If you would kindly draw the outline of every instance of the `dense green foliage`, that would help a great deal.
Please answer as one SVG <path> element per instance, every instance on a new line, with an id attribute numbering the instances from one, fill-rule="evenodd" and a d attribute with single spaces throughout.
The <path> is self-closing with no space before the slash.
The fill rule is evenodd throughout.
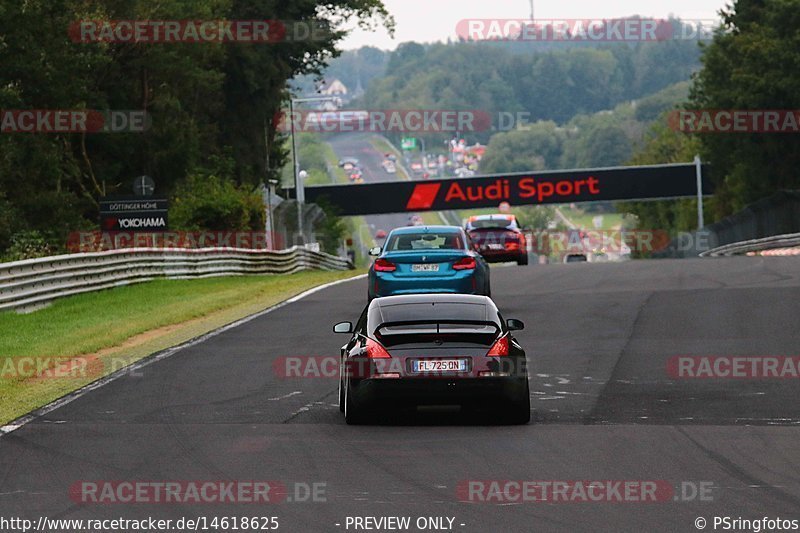
<path id="1" fill-rule="evenodd" d="M 703 67 L 692 88 L 689 107 L 696 109 L 800 110 L 800 31 L 800 0 L 736 0 L 731 7 L 722 11 L 725 33 L 719 33 L 705 50 L 702 61 Z M 701 135 L 702 156 L 713 163 L 717 190 L 711 203 L 713 214 L 719 217 L 733 213 L 756 199 L 769 195 L 779 188 L 798 188 L 800 184 L 800 137 L 797 133 L 741 134 Z"/>
<path id="2" fill-rule="evenodd" d="M 699 50 L 696 42 L 669 42 L 629 44 L 609 44 L 598 47 L 570 47 L 554 50 L 540 50 L 535 43 L 529 43 L 526 54 L 515 51 L 509 43 L 464 43 L 423 45 L 416 43 L 402 43 L 389 59 L 386 76 L 372 81 L 363 99 L 366 107 L 380 109 L 473 109 L 487 112 L 496 118 L 500 112 L 527 114 L 529 123 L 544 120 L 563 124 L 580 114 L 590 114 L 613 108 L 621 103 L 647 96 L 675 83 L 686 81 L 699 66 Z M 493 131 L 486 131 L 466 134 L 468 142 L 487 142 Z M 499 120 L 495 120 L 495 126 L 501 127 Z"/>
<path id="3" fill-rule="evenodd" d="M 705 48 L 702 58 L 702 68 L 693 81 L 689 99 L 682 107 L 697 110 L 797 110 L 800 106 L 800 34 L 796 31 L 800 20 L 800 0 L 738 0 L 723 11 L 724 27 Z M 629 162 L 636 164 L 687 161 L 697 154 L 712 165 L 712 179 L 715 184 L 715 195 L 705 201 L 707 224 L 737 211 L 753 201 L 772 194 L 779 189 L 795 189 L 800 187 L 800 137 L 795 133 L 732 133 L 684 134 L 668 129 L 665 116 L 660 124 L 653 128 L 645 145 Z M 696 203 L 693 199 L 684 201 L 625 204 L 619 208 L 638 215 L 641 227 L 656 227 L 679 231 L 696 228 Z"/>
<path id="4" fill-rule="evenodd" d="M 171 196 L 204 168 L 213 170 L 212 157 L 232 157 L 233 165 L 228 174 L 215 176 L 252 190 L 267 177 L 278 176 L 287 159 L 284 139 L 276 130 L 275 119 L 287 95 L 287 81 L 295 76 L 317 72 L 338 53 L 336 46 L 345 33 L 338 29 L 354 18 L 367 26 L 382 22 L 391 28 L 393 23 L 379 0 L 291 0 L 162 0 L 156 3 L 144 0 L 0 0 L 0 109 L 51 109 L 146 110 L 153 123 L 145 133 L 0 134 L 0 253 L 10 245 L 13 234 L 36 229 L 47 242 L 61 247 L 67 232 L 97 227 L 97 200 L 102 195 L 129 194 L 133 177 L 144 174 L 154 177 L 158 196 Z M 86 20 L 237 20 L 271 19 L 309 21 L 324 28 L 323 38 L 265 44 L 243 43 L 172 43 L 144 44 L 116 42 L 73 43 L 68 32 L 71 23 Z M 198 218 L 174 218 L 196 227 Z"/>
<path id="5" fill-rule="evenodd" d="M 630 159 L 635 149 L 645 142 L 645 133 L 653 121 L 658 119 L 660 113 L 677 107 L 688 95 L 688 82 L 682 82 L 667 87 L 656 93 L 636 101 L 619 104 L 614 109 L 587 115 L 577 115 L 560 127 L 555 121 L 540 121 L 530 124 L 523 124 L 511 131 L 497 133 L 491 137 L 481 168 L 483 172 L 494 173 L 533 170 L 551 170 L 565 168 L 585 168 L 624 165 Z M 691 161 L 691 156 L 681 162 Z"/>

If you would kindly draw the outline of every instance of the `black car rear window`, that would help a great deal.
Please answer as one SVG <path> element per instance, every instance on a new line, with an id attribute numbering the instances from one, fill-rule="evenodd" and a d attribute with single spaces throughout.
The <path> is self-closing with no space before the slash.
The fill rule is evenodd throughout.
<path id="1" fill-rule="evenodd" d="M 449 232 L 428 232 L 410 233 L 404 232 L 397 234 L 392 234 L 386 245 L 384 250 L 391 251 L 435 250 L 463 250 L 465 246 L 461 233 Z"/>
<path id="2" fill-rule="evenodd" d="M 392 328 L 420 328 L 435 332 L 437 325 L 437 321 L 471 321 L 475 324 L 464 325 L 460 324 L 445 324 L 441 322 L 438 326 L 440 331 L 448 330 L 452 332 L 460 331 L 466 328 L 473 332 L 482 333 L 488 331 L 479 323 L 488 322 L 500 325 L 500 317 L 495 309 L 483 303 L 453 302 L 408 302 L 410 303 L 382 304 L 371 311 L 368 320 L 368 330 L 372 334 L 380 324 L 416 321 L 429 321 L 430 325 L 423 324 L 416 326 L 409 325 L 397 326 Z"/>
<path id="3" fill-rule="evenodd" d="M 513 230 L 518 228 L 514 218 L 496 217 L 497 218 L 485 219 L 476 219 L 469 221 L 467 228 L 468 230 L 491 229 L 508 229 Z"/>

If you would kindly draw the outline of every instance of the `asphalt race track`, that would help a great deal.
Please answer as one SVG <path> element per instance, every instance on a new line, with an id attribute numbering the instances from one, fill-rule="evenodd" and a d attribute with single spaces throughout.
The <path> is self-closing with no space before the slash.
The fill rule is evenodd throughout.
<path id="1" fill-rule="evenodd" d="M 376 426 L 346 426 L 337 406 L 336 378 L 281 378 L 273 365 L 279 356 L 334 355 L 346 339 L 330 332 L 334 321 L 356 319 L 365 302 L 364 279 L 348 282 L 315 293 L 120 378 L 0 438 L 0 516 L 67 518 L 178 518 L 182 516 L 278 516 L 282 532 L 346 531 L 347 516 L 389 516 L 454 517 L 454 531 L 695 531 L 695 520 L 717 516 L 800 518 L 800 406 L 797 379 L 671 379 L 666 370 L 668 360 L 675 355 L 798 355 L 798 318 L 800 314 L 800 269 L 795 258 L 742 258 L 673 260 L 492 268 L 494 297 L 505 316 L 523 319 L 528 327 L 518 335 L 533 364 L 531 391 L 535 422 L 525 426 L 503 426 L 446 413 L 427 413 L 417 418 L 391 418 Z M 325 483 L 325 501 L 255 504 L 78 504 L 69 497 L 70 487 L 80 480 L 279 480 L 288 486 L 294 483 Z M 663 480 L 674 486 L 703 482 L 714 488 L 703 499 L 676 496 L 657 502 L 482 503 L 461 501 L 456 489 L 467 480 Z"/>
<path id="2" fill-rule="evenodd" d="M 359 160 L 359 165 L 363 172 L 363 178 L 368 183 L 396 181 L 400 179 L 398 174 L 389 174 L 382 168 L 383 154 L 375 149 L 371 143 L 369 134 L 340 134 L 333 137 L 329 140 L 332 147 L 339 158 L 354 157 Z M 363 218 L 374 227 L 369 230 L 373 237 L 378 230 L 383 230 L 388 233 L 391 229 L 408 225 L 411 213 L 397 213 L 393 214 L 370 215 Z M 401 159 L 397 164 L 403 164 Z"/>

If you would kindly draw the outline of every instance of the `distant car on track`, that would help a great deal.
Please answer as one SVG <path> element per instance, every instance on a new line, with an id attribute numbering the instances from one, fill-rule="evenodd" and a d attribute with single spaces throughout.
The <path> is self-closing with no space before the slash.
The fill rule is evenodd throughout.
<path id="1" fill-rule="evenodd" d="M 359 161 L 357 158 L 351 157 L 344 157 L 339 161 L 338 165 L 343 168 L 349 166 L 350 168 L 354 167 L 358 165 Z"/>
<path id="2" fill-rule="evenodd" d="M 491 295 L 489 267 L 480 255 L 473 250 L 468 237 L 461 227 L 453 226 L 408 226 L 392 230 L 387 237 L 384 247 L 376 247 L 370 250 L 370 255 L 377 256 L 368 273 L 368 300 L 378 297 L 401 294 L 420 293 L 453 293 Z"/>
<path id="3" fill-rule="evenodd" d="M 382 162 L 382 167 L 384 168 L 385 172 L 392 174 L 396 173 L 396 166 L 394 162 L 390 160 L 387 159 Z"/>
<path id="4" fill-rule="evenodd" d="M 437 405 L 489 409 L 492 417 L 508 423 L 524 424 L 530 421 L 530 396 L 525 352 L 511 333 L 524 328 L 522 321 L 503 318 L 490 298 L 483 296 L 457 295 L 406 295 L 375 299 L 365 308 L 355 326 L 350 322 L 340 322 L 334 326 L 334 332 L 352 335 L 350 339 L 341 349 L 339 370 L 339 406 L 348 424 L 368 422 L 371 416 L 389 408 Z"/>
<path id="5" fill-rule="evenodd" d="M 387 235 L 387 233 L 385 230 L 381 229 L 379 229 L 375 234 L 375 238 L 378 239 L 385 239 Z"/>
<path id="6" fill-rule="evenodd" d="M 409 217 L 409 221 L 407 225 L 412 226 L 417 226 L 424 225 L 424 221 L 420 215 L 414 214 Z"/>
<path id="7" fill-rule="evenodd" d="M 515 216 L 508 214 L 476 215 L 467 220 L 465 229 L 475 244 L 479 253 L 489 262 L 516 261 L 518 265 L 528 265 L 527 246 L 525 236 Z"/>
<path id="8" fill-rule="evenodd" d="M 570 253 L 565 255 L 563 261 L 564 263 L 583 262 L 587 262 L 588 260 L 587 255 L 583 253 Z"/>

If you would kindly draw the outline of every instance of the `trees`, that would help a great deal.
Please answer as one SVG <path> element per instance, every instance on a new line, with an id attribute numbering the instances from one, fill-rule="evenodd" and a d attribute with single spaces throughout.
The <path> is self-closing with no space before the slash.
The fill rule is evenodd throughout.
<path id="1" fill-rule="evenodd" d="M 647 135 L 644 145 L 627 163 L 635 165 L 686 163 L 692 160 L 699 150 L 699 139 L 673 130 L 667 126 L 666 115 L 662 115 L 662 120 L 654 123 Z M 618 211 L 634 214 L 638 219 L 638 227 L 649 230 L 664 230 L 674 234 L 680 231 L 688 231 L 696 229 L 697 219 L 697 202 L 693 199 L 682 199 L 680 200 L 645 202 L 626 202 L 618 205 Z"/>
<path id="2" fill-rule="evenodd" d="M 499 133 L 493 136 L 487 148 L 486 155 L 481 162 L 481 173 L 495 173 L 550 169 L 557 168 L 562 154 L 565 135 L 552 121 L 547 121 L 524 126 L 519 129 L 504 133 Z"/>
<path id="3" fill-rule="evenodd" d="M 692 71 L 699 66 L 697 44 L 688 42 L 627 44 L 611 43 L 599 47 L 575 46 L 542 48 L 540 43 L 519 43 L 463 42 L 451 44 L 438 43 L 427 45 L 403 43 L 390 57 L 385 78 L 373 79 L 363 99 L 363 107 L 379 109 L 476 109 L 494 116 L 500 112 L 526 112 L 530 122 L 551 120 L 563 125 L 578 114 L 592 114 L 647 95 L 672 84 L 686 80 Z M 467 133 L 469 142 L 488 142 L 494 131 L 488 130 Z M 428 144 L 433 145 L 447 135 L 431 135 Z"/>
<path id="4" fill-rule="evenodd" d="M 352 18 L 367 26 L 382 22 L 391 29 L 394 23 L 379 0 L 292 0 L 162 0 L 156 3 L 143 0 L 31 0 L 24 2 L 0 2 L 0 109 L 49 109 L 146 110 L 153 122 L 146 132 L 118 133 L 0 134 L 0 193 L 5 213 L 14 213 L 12 223 L 0 216 L 0 250 L 8 245 L 12 233 L 37 229 L 51 243 L 63 246 L 65 233 L 95 226 L 99 196 L 130 193 L 130 179 L 145 173 L 155 178 L 158 195 L 172 195 L 196 168 L 210 167 L 214 158 L 232 156 L 232 172 L 216 177 L 252 189 L 259 183 L 278 174 L 287 159 L 284 143 L 273 122 L 287 95 L 286 81 L 299 74 L 316 72 L 338 53 L 337 45 L 344 35 L 341 26 Z M 68 30 L 72 23 L 83 20 L 287 20 L 323 26 L 312 39 L 287 39 L 274 43 L 199 43 L 72 42 Z"/>
<path id="5" fill-rule="evenodd" d="M 699 109 L 795 110 L 800 108 L 800 37 L 796 30 L 800 22 L 800 11 L 797 0 L 738 0 L 722 11 L 724 31 L 718 32 L 705 50 L 702 59 L 703 67 L 695 79 L 691 90 L 689 107 Z M 700 141 L 703 158 L 711 162 L 716 186 L 715 196 L 710 202 L 713 217 L 717 218 L 733 213 L 747 204 L 780 188 L 797 188 L 800 184 L 800 138 L 797 134 L 775 133 L 736 133 L 732 134 L 704 134 Z"/>

